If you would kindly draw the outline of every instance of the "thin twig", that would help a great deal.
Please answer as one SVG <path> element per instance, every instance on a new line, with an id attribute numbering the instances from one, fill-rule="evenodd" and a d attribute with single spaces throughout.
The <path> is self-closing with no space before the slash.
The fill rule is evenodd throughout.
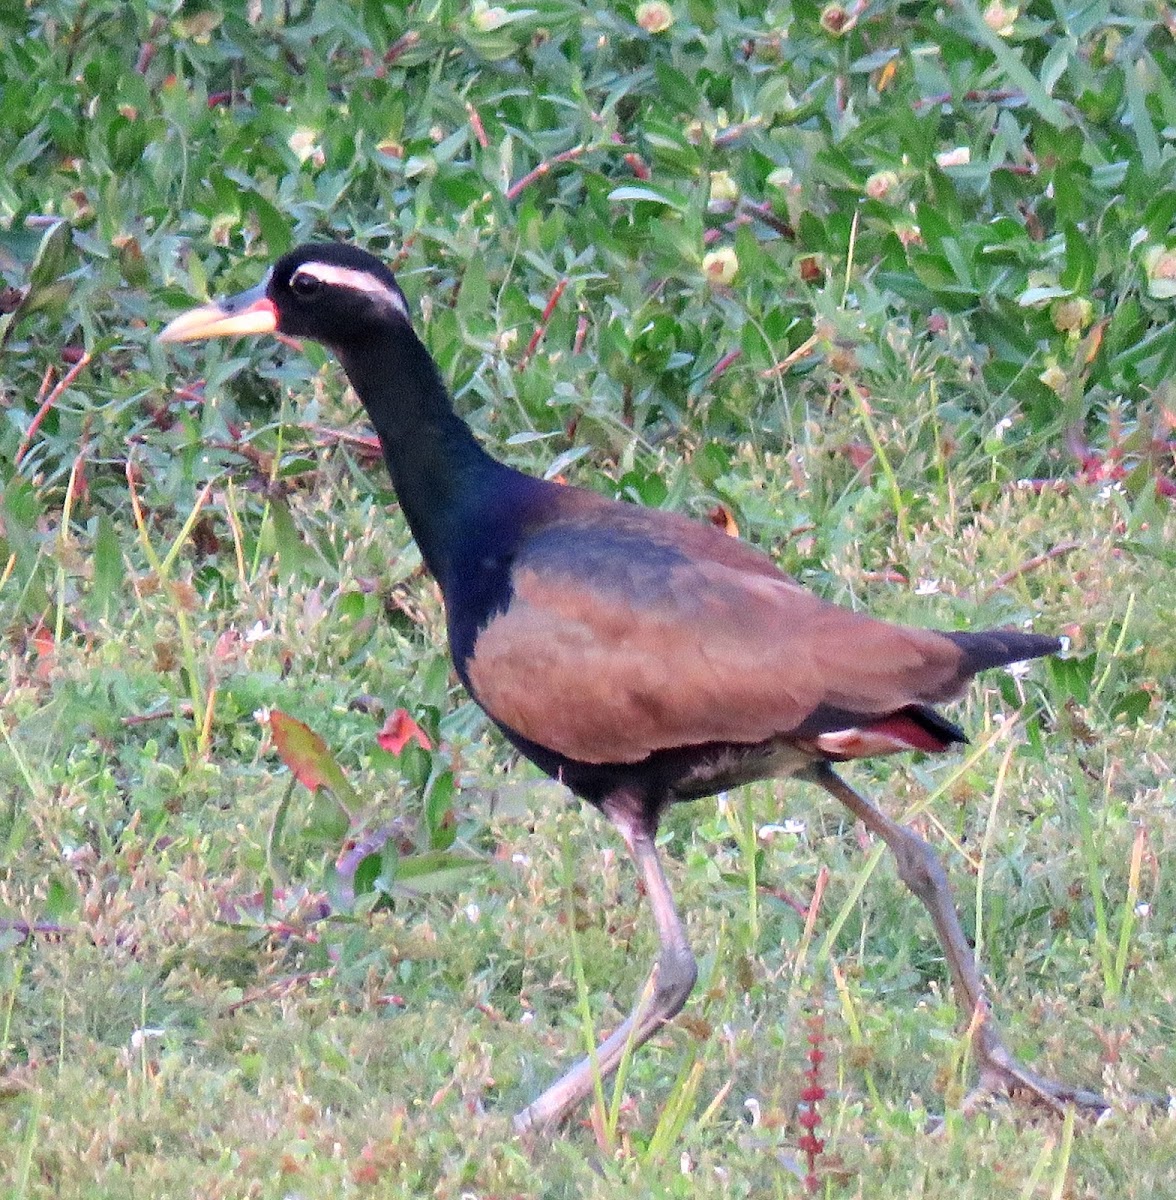
<path id="1" fill-rule="evenodd" d="M 743 352 L 742 349 L 737 348 L 730 351 L 719 359 L 711 370 L 708 377 L 708 382 L 712 382 L 720 376 L 735 362 L 742 357 Z"/>
<path id="2" fill-rule="evenodd" d="M 153 711 L 148 713 L 134 714 L 121 718 L 121 724 L 125 727 L 133 727 L 150 723 L 160 720 L 167 720 L 179 715 L 187 719 L 192 718 L 191 702 L 182 702 L 175 708 L 166 708 Z"/>
<path id="3" fill-rule="evenodd" d="M 89 353 L 85 352 L 69 370 L 41 403 L 16 453 L 14 465 L 18 467 L 30 447 L 32 441 L 45 418 L 66 389 L 72 384 L 80 373 L 91 361 Z"/>
<path id="4" fill-rule="evenodd" d="M 13 932 L 20 934 L 23 939 L 38 935 L 54 938 L 64 937 L 75 932 L 75 927 L 63 925 L 59 923 L 50 921 L 29 921 L 5 918 L 0 920 L 0 933 Z"/>
<path id="5" fill-rule="evenodd" d="M 730 126 L 719 132 L 713 137 L 713 147 L 718 148 L 725 147 L 736 141 L 745 134 L 764 124 L 764 116 L 756 115 L 747 120 L 736 125 Z"/>
<path id="6" fill-rule="evenodd" d="M 589 328 L 589 321 L 586 314 L 581 313 L 578 317 L 576 331 L 573 343 L 572 354 L 577 355 L 583 351 Z"/>
<path id="7" fill-rule="evenodd" d="M 529 186 L 549 173 L 554 167 L 577 159 L 589 150 L 597 147 L 582 143 L 543 161 L 519 179 L 506 190 L 507 200 L 514 200 Z"/>
<path id="8" fill-rule="evenodd" d="M 283 996 L 295 987 L 306 983 L 314 979 L 323 977 L 329 973 L 326 969 L 303 972 L 281 979 L 244 995 L 239 999 L 228 1004 L 223 1011 L 223 1015 L 232 1015 L 246 1006 Z"/>
<path id="9" fill-rule="evenodd" d="M 317 444 L 325 446 L 338 445 L 346 445 L 363 453 L 364 457 L 379 458 L 382 454 L 382 448 L 377 437 L 372 434 L 362 434 L 320 426 L 311 426 L 308 431 L 314 434 Z"/>
<path id="10" fill-rule="evenodd" d="M 1024 99 L 1024 93 L 1014 90 L 974 90 L 966 91 L 959 99 L 969 103 L 1000 103 L 1008 100 L 1019 99 Z M 958 99 L 952 92 L 945 92 L 939 94 L 918 99 L 913 105 L 916 110 L 921 108 L 950 103 Z"/>
<path id="11" fill-rule="evenodd" d="M 989 595 L 1006 587 L 1013 581 L 1053 560 L 1064 556 L 1079 548 L 1082 542 L 1075 540 L 1057 544 L 1047 551 L 1030 558 L 998 577 L 987 589 Z"/>
<path id="12" fill-rule="evenodd" d="M 471 128 L 479 145 L 483 149 L 488 149 L 489 141 L 479 113 L 472 103 L 466 102 L 466 109 Z"/>
<path id="13" fill-rule="evenodd" d="M 781 236 L 788 240 L 795 240 L 796 236 L 795 230 L 790 223 L 776 215 L 767 202 L 757 202 L 742 200 L 740 206 Z"/>
<path id="14" fill-rule="evenodd" d="M 792 367 L 795 363 L 808 356 L 819 342 L 819 337 L 815 334 L 809 337 L 792 351 L 778 364 L 761 372 L 761 377 L 766 379 L 775 377 L 784 373 Z"/>
<path id="15" fill-rule="evenodd" d="M 403 54 L 417 46 L 421 40 L 421 35 L 418 31 L 410 30 L 403 35 L 389 47 L 384 56 L 383 61 L 386 66 L 393 64 Z"/>

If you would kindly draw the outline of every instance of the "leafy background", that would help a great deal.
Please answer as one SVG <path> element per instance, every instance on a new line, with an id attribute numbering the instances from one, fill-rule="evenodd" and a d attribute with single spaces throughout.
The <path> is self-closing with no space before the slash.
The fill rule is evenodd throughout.
<path id="1" fill-rule="evenodd" d="M 1167 1116 L 1127 1105 L 1096 1129 L 1009 1108 L 960 1119 L 969 1061 L 928 926 L 848 823 L 797 785 L 763 786 L 673 812 L 666 827 L 671 874 L 704 968 L 697 997 L 592 1114 L 534 1148 L 510 1139 L 508 1117 L 631 1002 L 653 949 L 640 897 L 610 835 L 505 752 L 450 677 L 440 609 L 339 372 L 318 348 L 230 342 L 166 352 L 152 339 L 161 322 L 196 300 L 254 285 L 273 256 L 310 237 L 356 240 L 396 268 L 460 408 L 494 452 L 523 468 L 734 525 L 813 588 L 895 619 L 957 627 L 1027 621 L 1072 637 L 1070 657 L 983 682 L 959 712 L 975 743 L 958 759 L 879 764 L 854 776 L 942 842 L 1013 1045 L 1048 1070 L 1121 1096 L 1169 1088 L 1173 1063 L 1172 521 L 1176 262 L 1174 18 L 1159 4 L 670 4 L 133 3 L 33 1 L 0 9 L 0 620 L 5 634 L 0 721 L 1 1175 L 12 1196 L 621 1195 L 800 1195 L 808 1035 L 824 1050 L 820 1190 L 829 1195 L 1176 1196 Z M 264 717 L 271 708 L 311 726 L 298 759 Z M 424 731 L 396 754 L 377 735 L 400 708 Z"/>

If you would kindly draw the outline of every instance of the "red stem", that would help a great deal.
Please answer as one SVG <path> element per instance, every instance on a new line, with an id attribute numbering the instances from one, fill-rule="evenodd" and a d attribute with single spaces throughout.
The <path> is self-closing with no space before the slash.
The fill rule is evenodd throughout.
<path id="1" fill-rule="evenodd" d="M 520 371 L 525 369 L 544 336 L 548 325 L 560 298 L 567 287 L 568 279 L 564 278 L 559 281 L 549 297 L 541 317 L 540 322 L 534 332 L 518 365 Z"/>

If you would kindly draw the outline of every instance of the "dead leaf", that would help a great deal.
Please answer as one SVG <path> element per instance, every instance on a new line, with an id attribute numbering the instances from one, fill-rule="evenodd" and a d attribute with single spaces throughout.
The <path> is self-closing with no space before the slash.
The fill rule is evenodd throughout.
<path id="1" fill-rule="evenodd" d="M 268 715 L 271 734 L 279 756 L 298 781 L 313 792 L 323 788 L 329 791 L 340 805 L 347 803 L 356 804 L 359 799 L 322 737 L 304 723 L 279 710 L 270 710 Z"/>
<path id="2" fill-rule="evenodd" d="M 431 741 L 427 735 L 403 708 L 398 708 L 389 715 L 376 737 L 376 741 L 381 748 L 394 755 L 399 755 L 410 740 L 415 740 L 422 749 L 430 752 L 433 748 Z"/>

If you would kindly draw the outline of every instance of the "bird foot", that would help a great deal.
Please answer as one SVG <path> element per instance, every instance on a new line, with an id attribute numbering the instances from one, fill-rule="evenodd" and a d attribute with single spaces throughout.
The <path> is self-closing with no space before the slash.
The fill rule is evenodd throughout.
<path id="1" fill-rule="evenodd" d="M 969 1093 L 961 1107 L 966 1114 L 977 1111 L 987 1099 L 997 1095 L 1022 1096 L 1060 1115 L 1070 1106 L 1097 1119 L 1110 1111 L 1111 1105 L 1100 1093 L 1056 1082 L 1040 1075 L 1018 1062 L 987 1026 L 983 1028 L 977 1042 L 980 1076 L 979 1085 Z"/>

